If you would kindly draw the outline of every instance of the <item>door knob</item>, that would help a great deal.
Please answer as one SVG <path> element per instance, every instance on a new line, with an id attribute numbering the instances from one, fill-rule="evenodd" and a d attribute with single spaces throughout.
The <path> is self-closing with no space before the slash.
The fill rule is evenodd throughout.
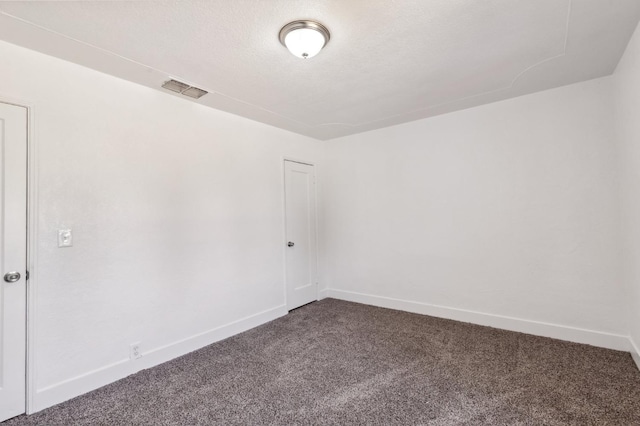
<path id="1" fill-rule="evenodd" d="M 287 246 L 289 247 L 293 247 L 294 246 L 294 242 L 290 242 L 292 241 L 288 242 Z"/>
<path id="2" fill-rule="evenodd" d="M 21 277 L 20 273 L 15 271 L 13 272 L 9 272 L 4 275 L 4 281 L 8 283 L 13 283 L 19 281 Z"/>

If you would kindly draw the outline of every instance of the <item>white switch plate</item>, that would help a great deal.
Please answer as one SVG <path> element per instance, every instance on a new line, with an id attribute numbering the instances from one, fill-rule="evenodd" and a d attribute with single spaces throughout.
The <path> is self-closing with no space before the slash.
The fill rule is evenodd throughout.
<path id="1" fill-rule="evenodd" d="M 71 247 L 73 244 L 73 240 L 72 231 L 69 229 L 62 229 L 58 231 L 58 247 Z"/>

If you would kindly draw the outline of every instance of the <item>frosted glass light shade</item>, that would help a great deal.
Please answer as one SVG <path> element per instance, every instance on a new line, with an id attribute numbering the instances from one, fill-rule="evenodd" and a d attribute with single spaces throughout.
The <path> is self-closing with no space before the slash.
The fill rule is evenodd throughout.
<path id="1" fill-rule="evenodd" d="M 325 40 L 322 34 L 313 29 L 307 28 L 302 28 L 290 32 L 285 38 L 285 45 L 292 54 L 298 57 L 308 59 L 318 54 L 325 44 Z"/>
<path id="2" fill-rule="evenodd" d="M 294 55 L 300 58 L 307 59 L 317 55 L 327 43 L 329 39 L 329 33 L 327 29 L 319 23 L 312 21 L 296 21 L 286 25 L 280 32 L 280 42 Z"/>

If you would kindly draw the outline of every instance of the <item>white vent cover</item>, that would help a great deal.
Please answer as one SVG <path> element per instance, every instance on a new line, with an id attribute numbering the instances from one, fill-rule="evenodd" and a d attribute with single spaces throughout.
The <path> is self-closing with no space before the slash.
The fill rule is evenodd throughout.
<path id="1" fill-rule="evenodd" d="M 175 80 L 171 79 L 163 83 L 162 87 L 168 90 L 196 99 L 198 99 L 208 93 L 207 91 L 194 87 L 182 82 Z"/>
<path id="2" fill-rule="evenodd" d="M 182 92 L 183 95 L 197 99 L 203 96 L 208 93 L 208 92 L 198 88 L 194 87 L 190 87 L 188 88 Z"/>

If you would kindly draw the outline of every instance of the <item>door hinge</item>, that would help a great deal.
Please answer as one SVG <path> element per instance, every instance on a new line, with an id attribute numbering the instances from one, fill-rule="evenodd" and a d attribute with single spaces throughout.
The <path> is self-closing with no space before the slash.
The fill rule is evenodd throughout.
<path id="1" fill-rule="evenodd" d="M 27 269 L 25 276 L 25 280 L 27 280 L 28 282 L 29 278 L 29 272 Z"/>

